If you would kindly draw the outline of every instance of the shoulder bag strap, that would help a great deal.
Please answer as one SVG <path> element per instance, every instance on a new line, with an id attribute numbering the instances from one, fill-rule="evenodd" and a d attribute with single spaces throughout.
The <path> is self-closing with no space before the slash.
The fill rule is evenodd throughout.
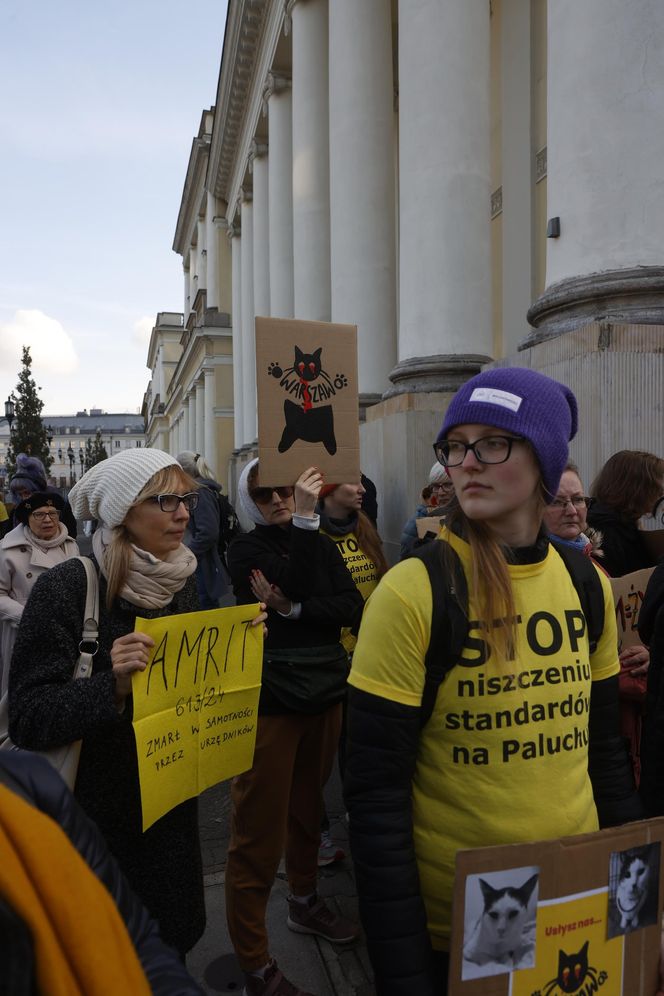
<path id="1" fill-rule="evenodd" d="M 98 574 L 92 561 L 86 557 L 78 557 L 86 573 L 87 585 L 82 636 L 79 646 L 79 655 L 74 672 L 74 679 L 89 677 L 91 675 L 93 658 L 98 649 L 99 592 Z"/>

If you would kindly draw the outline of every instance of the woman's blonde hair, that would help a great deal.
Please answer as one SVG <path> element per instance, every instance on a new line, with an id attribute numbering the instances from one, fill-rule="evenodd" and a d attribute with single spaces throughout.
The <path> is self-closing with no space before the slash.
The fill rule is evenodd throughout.
<path id="1" fill-rule="evenodd" d="M 128 574 L 132 553 L 132 539 L 124 522 L 113 529 L 112 539 L 106 549 L 104 559 L 104 565 L 107 581 L 106 605 L 109 611 L 124 586 Z M 178 465 L 174 464 L 161 469 L 153 475 L 138 494 L 130 507 L 133 508 L 149 498 L 160 494 L 197 491 L 199 487 L 195 480 Z"/>
<path id="2" fill-rule="evenodd" d="M 470 546 L 472 571 L 469 596 L 477 604 L 479 617 L 484 628 L 483 639 L 492 653 L 503 656 L 508 660 L 513 659 L 516 645 L 516 611 L 513 590 L 508 565 L 512 561 L 509 549 L 498 540 L 488 524 L 481 520 L 468 519 L 457 501 L 451 502 L 445 524 L 447 528 L 463 537 Z M 537 511 L 541 520 L 546 503 L 544 484 L 540 477 Z"/>

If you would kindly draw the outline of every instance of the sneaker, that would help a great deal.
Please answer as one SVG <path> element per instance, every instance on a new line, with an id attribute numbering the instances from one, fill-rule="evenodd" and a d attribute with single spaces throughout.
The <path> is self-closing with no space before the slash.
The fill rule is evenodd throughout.
<path id="1" fill-rule="evenodd" d="M 245 973 L 245 986 L 243 990 L 243 996 L 313 996 L 313 994 L 304 991 L 290 982 L 278 968 L 276 961 L 272 959 L 263 977 Z"/>
<path id="2" fill-rule="evenodd" d="M 345 859 L 345 851 L 333 841 L 329 832 L 325 831 L 321 833 L 321 838 L 317 861 L 318 867 L 325 867 Z"/>
<path id="3" fill-rule="evenodd" d="M 305 904 L 292 898 L 288 898 L 289 914 L 287 920 L 288 927 L 295 932 L 318 935 L 333 943 L 350 943 L 358 938 L 360 931 L 359 926 L 346 918 L 333 912 L 318 895 L 314 894 Z"/>

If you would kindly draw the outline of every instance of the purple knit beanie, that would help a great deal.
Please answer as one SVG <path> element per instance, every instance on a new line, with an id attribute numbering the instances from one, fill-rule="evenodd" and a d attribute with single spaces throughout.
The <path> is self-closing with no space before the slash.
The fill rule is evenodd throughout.
<path id="1" fill-rule="evenodd" d="M 459 389 L 450 404 L 436 442 L 444 440 L 451 429 L 462 424 L 485 424 L 525 437 L 532 445 L 540 466 L 548 502 L 555 498 L 568 455 L 568 443 L 577 433 L 577 404 L 575 396 L 568 387 L 534 370 L 515 367 L 488 369 L 472 378 Z"/>

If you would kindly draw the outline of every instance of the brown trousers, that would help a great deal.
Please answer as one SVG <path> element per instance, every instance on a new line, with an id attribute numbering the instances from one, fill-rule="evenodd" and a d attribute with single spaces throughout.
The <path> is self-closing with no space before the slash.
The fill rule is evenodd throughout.
<path id="1" fill-rule="evenodd" d="M 293 895 L 304 896 L 316 891 L 322 805 L 322 790 L 330 775 L 340 733 L 341 708 L 339 704 L 318 715 L 291 714 L 259 717 L 253 768 L 233 780 L 231 792 L 233 807 L 225 884 L 227 920 L 230 936 L 241 968 L 249 973 L 265 966 L 270 958 L 265 919 L 267 902 L 281 858 L 285 851 L 288 881 Z"/>

